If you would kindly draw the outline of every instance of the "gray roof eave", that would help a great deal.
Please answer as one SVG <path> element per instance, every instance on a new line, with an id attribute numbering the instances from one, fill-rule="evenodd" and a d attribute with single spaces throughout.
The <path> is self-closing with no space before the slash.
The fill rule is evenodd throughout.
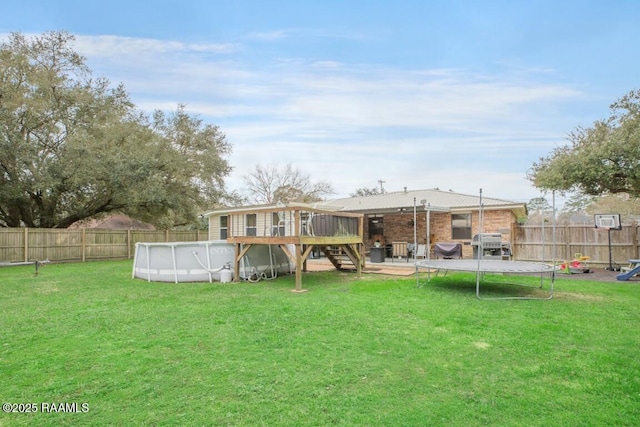
<path id="1" fill-rule="evenodd" d="M 407 213 L 413 212 L 413 206 L 408 206 L 404 207 L 383 207 L 379 208 L 359 209 L 341 209 L 346 212 L 350 212 L 366 214 L 393 214 L 402 212 Z M 420 205 L 416 207 L 416 212 L 420 213 L 428 211 L 433 212 L 448 212 L 452 211 L 448 208 L 440 207 L 427 207 Z"/>

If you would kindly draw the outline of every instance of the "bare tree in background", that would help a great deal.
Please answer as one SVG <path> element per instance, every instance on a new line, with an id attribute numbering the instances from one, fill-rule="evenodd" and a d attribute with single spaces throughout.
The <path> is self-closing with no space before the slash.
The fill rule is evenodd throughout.
<path id="1" fill-rule="evenodd" d="M 250 201 L 259 204 L 266 204 L 285 203 L 293 201 L 309 203 L 322 200 L 327 196 L 335 193 L 331 184 L 325 181 L 312 182 L 309 176 L 288 163 L 281 170 L 274 164 L 263 165 L 258 164 L 252 172 L 243 177 Z"/>
<path id="2" fill-rule="evenodd" d="M 354 193 L 350 193 L 350 197 L 360 197 L 378 195 L 384 194 L 384 191 L 377 187 L 368 188 L 366 187 L 361 187 L 363 188 L 358 188 Z"/>

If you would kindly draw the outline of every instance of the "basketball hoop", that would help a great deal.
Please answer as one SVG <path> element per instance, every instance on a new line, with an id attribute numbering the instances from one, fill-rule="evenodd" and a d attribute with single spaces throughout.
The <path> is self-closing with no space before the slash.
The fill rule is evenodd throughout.
<path id="1" fill-rule="evenodd" d="M 594 219 L 595 227 L 600 229 L 607 230 L 622 230 L 620 214 L 595 214 Z"/>
<path id="2" fill-rule="evenodd" d="M 620 214 L 594 214 L 594 220 L 596 229 L 606 230 L 608 235 L 609 264 L 608 268 L 605 269 L 609 271 L 614 271 L 612 263 L 611 233 L 611 230 L 622 230 L 622 226 L 621 221 Z"/>

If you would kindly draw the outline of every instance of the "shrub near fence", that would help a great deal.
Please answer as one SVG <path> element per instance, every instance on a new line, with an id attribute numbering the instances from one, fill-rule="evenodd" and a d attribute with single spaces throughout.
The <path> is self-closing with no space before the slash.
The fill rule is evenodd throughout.
<path id="1" fill-rule="evenodd" d="M 207 231 L 173 230 L 159 231 L 137 230 L 76 229 L 75 229 L 0 228 L 0 262 L 27 262 L 37 260 L 62 261 L 79 261 L 121 259 L 129 259 L 133 257 L 136 242 L 171 242 L 208 240 L 208 235 Z"/>
<path id="2" fill-rule="evenodd" d="M 571 260 L 578 253 L 589 257 L 589 264 L 602 267 L 609 264 L 609 242 L 608 231 L 591 226 L 577 225 L 564 225 L 555 227 L 555 260 Z M 553 229 L 552 225 L 540 226 L 516 225 L 513 229 L 513 243 L 512 247 L 514 259 L 525 261 L 552 261 L 554 257 L 554 246 Z M 627 265 L 629 259 L 639 259 L 640 251 L 638 239 L 638 225 L 633 225 L 623 225 L 621 230 L 610 230 L 611 242 L 611 257 L 612 263 L 620 265 Z"/>

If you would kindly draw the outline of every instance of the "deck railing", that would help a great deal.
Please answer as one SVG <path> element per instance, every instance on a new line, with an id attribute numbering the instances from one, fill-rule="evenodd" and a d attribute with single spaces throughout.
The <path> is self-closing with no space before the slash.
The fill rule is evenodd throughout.
<path id="1" fill-rule="evenodd" d="M 299 237 L 303 236 L 318 237 L 358 236 L 362 217 L 357 215 L 344 213 L 327 213 L 319 211 L 293 210 L 266 210 L 262 211 L 248 212 L 230 214 L 228 220 L 228 238 L 239 237 Z"/>

